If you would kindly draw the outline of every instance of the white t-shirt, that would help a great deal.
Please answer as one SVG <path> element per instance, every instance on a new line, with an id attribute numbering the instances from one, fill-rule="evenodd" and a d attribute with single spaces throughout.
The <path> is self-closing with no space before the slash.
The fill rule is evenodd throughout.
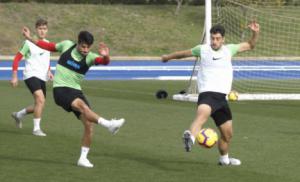
<path id="1" fill-rule="evenodd" d="M 204 44 L 206 45 L 199 45 L 193 48 L 192 52 L 194 56 L 200 56 L 201 58 L 200 64 L 197 77 L 197 81 L 199 93 L 211 91 L 211 92 L 215 92 L 227 94 L 231 91 L 233 76 L 233 70 L 231 60 L 232 56 L 236 54 L 239 48 L 238 44 L 223 45 L 220 49 L 216 51 L 212 49 L 210 45 Z"/>
<path id="2" fill-rule="evenodd" d="M 48 76 L 47 74 L 49 69 L 50 61 L 50 52 L 46 50 L 40 48 L 31 42 L 27 40 L 26 40 L 20 52 L 24 55 L 26 60 L 25 63 L 25 68 L 23 72 L 23 79 L 25 80 L 32 77 L 36 77 L 44 81 L 48 81 Z"/>

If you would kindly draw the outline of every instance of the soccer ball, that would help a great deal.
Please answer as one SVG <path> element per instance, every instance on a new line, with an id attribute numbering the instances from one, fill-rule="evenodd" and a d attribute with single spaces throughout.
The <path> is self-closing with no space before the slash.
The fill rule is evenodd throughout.
<path id="1" fill-rule="evenodd" d="M 228 95 L 228 100 L 231 101 L 237 101 L 239 96 L 238 92 L 234 90 L 230 91 L 230 93 Z"/>
<path id="2" fill-rule="evenodd" d="M 205 128 L 201 130 L 200 131 L 197 136 L 196 138 L 197 138 L 198 143 L 202 146 L 207 147 L 205 148 L 210 148 L 214 146 L 217 142 L 218 140 L 218 136 L 217 134 L 213 129 L 209 128 Z"/>

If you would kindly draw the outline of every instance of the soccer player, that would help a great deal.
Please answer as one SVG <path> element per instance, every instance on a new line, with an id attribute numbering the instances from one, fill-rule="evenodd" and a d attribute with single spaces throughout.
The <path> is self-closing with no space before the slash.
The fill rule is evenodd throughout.
<path id="1" fill-rule="evenodd" d="M 41 40 L 37 40 L 31 37 L 30 31 L 27 27 L 23 27 L 23 34 L 25 38 L 38 46 L 49 51 L 60 52 L 61 54 L 57 64 L 53 84 L 53 94 L 55 102 L 58 105 L 68 112 L 73 112 L 77 118 L 81 120 L 84 126 L 84 130 L 81 148 L 81 154 L 77 163 L 78 166 L 92 168 L 93 165 L 87 158 L 91 143 L 92 135 L 93 123 L 99 124 L 108 129 L 113 134 L 117 133 L 120 127 L 124 124 L 125 120 L 123 118 L 118 120 L 115 119 L 107 120 L 101 117 L 90 108 L 88 101 L 81 90 L 80 84 L 84 77 L 84 76 L 92 65 L 107 65 L 110 61 L 108 48 L 104 43 L 100 43 L 98 51 L 99 55 L 90 51 L 92 45 L 94 40 L 93 35 L 87 31 L 81 31 L 79 34 L 77 43 L 67 40 L 58 43 L 48 42 Z"/>
<path id="2" fill-rule="evenodd" d="M 161 57 L 162 61 L 166 62 L 172 59 L 177 59 L 195 56 L 201 57 L 201 60 L 197 80 L 199 93 L 198 100 L 198 105 L 195 119 L 192 123 L 189 130 L 184 131 L 183 138 L 184 145 L 187 152 L 191 151 L 192 146 L 195 142 L 195 138 L 205 122 L 207 121 L 209 117 L 212 117 L 220 132 L 221 137 L 218 143 L 219 153 L 220 151 L 219 164 L 222 165 L 241 165 L 241 160 L 229 157 L 229 147 L 230 141 L 233 135 L 232 120 L 232 114 L 226 99 L 226 94 L 230 93 L 233 77 L 233 70 L 231 60 L 236 53 L 247 51 L 252 49 L 255 47 L 259 33 L 259 24 L 254 21 L 252 21 L 248 26 L 252 32 L 252 35 L 249 41 L 236 44 L 224 44 L 225 40 L 225 30 L 223 26 L 219 25 L 213 26 L 210 31 L 211 36 L 210 37 L 211 42 L 210 45 L 206 44 L 199 45 L 189 50 L 175 52 Z"/>
<path id="3" fill-rule="evenodd" d="M 26 85 L 31 92 L 33 96 L 34 100 L 34 104 L 26 107 L 21 110 L 17 112 L 13 112 L 12 115 L 15 121 L 18 128 L 22 128 L 22 119 L 25 115 L 33 113 L 34 118 L 33 119 L 33 135 L 40 136 L 46 136 L 46 134 L 41 130 L 40 125 L 43 109 L 45 104 L 46 92 L 46 80 L 54 78 L 50 70 L 50 52 L 46 50 L 42 49 L 38 47 L 34 44 L 27 40 L 25 40 L 24 44 L 20 50 L 15 56 L 12 67 L 12 74 L 11 85 L 15 88 L 18 84 L 18 78 L 17 74 L 19 62 L 25 57 L 25 68 L 23 74 L 24 80 Z M 48 30 L 48 22 L 43 19 L 37 19 L 35 26 L 38 40 L 42 40 L 47 42 L 46 38 Z"/>

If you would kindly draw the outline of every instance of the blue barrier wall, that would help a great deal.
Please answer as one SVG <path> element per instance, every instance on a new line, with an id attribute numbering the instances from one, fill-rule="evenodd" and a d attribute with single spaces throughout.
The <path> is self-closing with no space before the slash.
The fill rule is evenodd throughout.
<path id="1" fill-rule="evenodd" d="M 114 60 L 107 66 L 92 66 L 85 78 L 88 80 L 122 80 L 145 79 L 174 80 L 188 80 L 192 72 L 194 61 L 171 61 L 167 63 L 163 63 L 159 60 L 147 61 L 143 60 L 123 61 Z M 300 61 L 267 61 L 260 60 L 256 61 L 233 61 L 234 73 L 234 78 L 237 79 L 300 79 Z M 12 61 L 0 61 L 0 80 L 7 80 L 11 79 L 11 67 Z M 19 67 L 19 73 L 18 71 L 19 78 L 22 78 L 22 71 L 24 68 L 24 61 L 21 61 Z M 51 70 L 55 70 L 56 61 L 51 61 Z"/>

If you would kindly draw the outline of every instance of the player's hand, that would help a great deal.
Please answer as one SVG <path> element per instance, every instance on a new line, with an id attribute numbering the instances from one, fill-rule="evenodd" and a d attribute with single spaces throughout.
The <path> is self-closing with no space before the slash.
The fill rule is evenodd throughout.
<path id="1" fill-rule="evenodd" d="M 13 87 L 17 87 L 18 85 L 18 78 L 13 76 L 10 82 L 12 86 Z"/>
<path id="2" fill-rule="evenodd" d="M 25 38 L 29 40 L 31 40 L 31 36 L 30 31 L 28 27 L 24 26 L 22 30 L 22 33 Z"/>
<path id="3" fill-rule="evenodd" d="M 48 72 L 48 77 L 50 81 L 53 81 L 54 76 L 50 70 Z"/>
<path id="4" fill-rule="evenodd" d="M 260 30 L 259 24 L 254 20 L 248 25 L 248 26 L 252 31 L 258 33 Z"/>
<path id="5" fill-rule="evenodd" d="M 162 55 L 161 58 L 162 62 L 166 63 L 167 61 L 168 63 L 169 59 L 167 55 Z"/>
<path id="6" fill-rule="evenodd" d="M 105 44 L 101 42 L 99 45 L 99 47 L 98 51 L 100 55 L 106 57 L 104 56 L 109 56 L 109 49 Z"/>

